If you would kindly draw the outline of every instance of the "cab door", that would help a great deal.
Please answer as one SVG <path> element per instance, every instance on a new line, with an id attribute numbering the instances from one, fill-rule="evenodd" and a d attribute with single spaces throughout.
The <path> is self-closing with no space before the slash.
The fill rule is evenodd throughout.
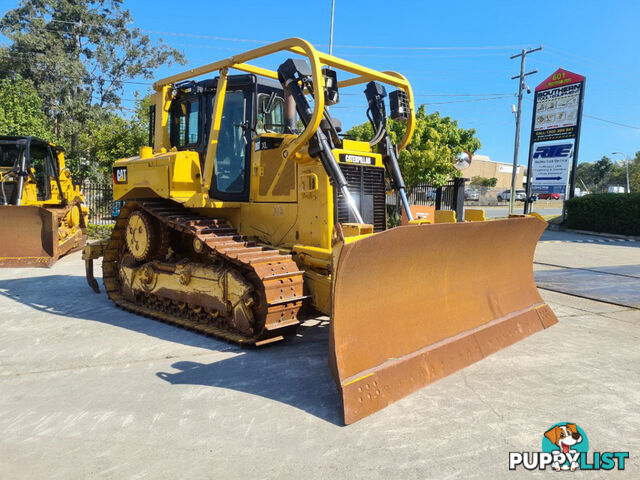
<path id="1" fill-rule="evenodd" d="M 281 90 L 265 90 L 257 93 L 257 113 L 256 132 L 258 136 L 254 140 L 252 165 L 254 180 L 252 186 L 252 200 L 258 202 L 292 203 L 297 201 L 297 163 L 290 159 L 284 159 L 281 154 L 281 148 L 284 136 L 284 100 Z"/>
<path id="2" fill-rule="evenodd" d="M 226 92 L 214 162 L 214 175 L 211 183 L 210 196 L 216 199 L 231 201 L 248 201 L 250 177 L 249 173 L 250 163 L 250 140 L 251 110 L 249 100 L 251 92 L 246 89 L 240 90 L 230 90 Z"/>

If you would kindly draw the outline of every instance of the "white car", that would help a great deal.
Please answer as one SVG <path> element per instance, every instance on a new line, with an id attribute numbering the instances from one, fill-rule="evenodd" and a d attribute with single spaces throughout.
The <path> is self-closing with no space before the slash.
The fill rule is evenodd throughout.
<path id="1" fill-rule="evenodd" d="M 506 190 L 497 195 L 497 199 L 500 203 L 502 201 L 506 201 L 510 200 L 510 190 Z M 525 201 L 526 197 L 526 191 L 524 190 L 516 190 L 515 195 L 515 200 L 518 201 Z"/>

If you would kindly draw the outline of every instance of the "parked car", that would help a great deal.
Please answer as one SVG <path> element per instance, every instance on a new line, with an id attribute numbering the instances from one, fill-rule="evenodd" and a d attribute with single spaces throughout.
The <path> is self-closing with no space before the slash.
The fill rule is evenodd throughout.
<path id="1" fill-rule="evenodd" d="M 124 204 L 124 201 L 114 201 L 111 207 L 111 218 L 115 221 L 118 217 L 121 209 Z"/>
<path id="2" fill-rule="evenodd" d="M 465 189 L 464 196 L 465 201 L 479 201 L 479 191 L 475 189 Z"/>
<path id="3" fill-rule="evenodd" d="M 536 195 L 537 199 L 542 200 L 559 200 L 562 198 L 560 194 L 556 193 L 540 193 Z"/>
<path id="4" fill-rule="evenodd" d="M 500 201 L 506 201 L 510 200 L 510 190 L 506 190 L 497 195 L 497 200 Z M 516 190 L 515 195 L 515 200 L 518 201 L 525 201 L 526 197 L 526 191 L 524 190 Z"/>

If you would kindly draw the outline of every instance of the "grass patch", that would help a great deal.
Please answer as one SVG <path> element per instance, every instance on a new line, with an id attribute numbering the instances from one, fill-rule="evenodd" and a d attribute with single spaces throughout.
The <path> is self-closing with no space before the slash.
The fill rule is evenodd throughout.
<path id="1" fill-rule="evenodd" d="M 109 238 L 114 228 L 114 224 L 101 225 L 95 224 L 88 224 L 87 229 L 87 234 L 89 239 L 96 240 L 105 239 Z"/>
<path id="2" fill-rule="evenodd" d="M 557 225 L 561 224 L 562 220 L 562 215 L 542 215 L 542 216 L 548 223 Z"/>

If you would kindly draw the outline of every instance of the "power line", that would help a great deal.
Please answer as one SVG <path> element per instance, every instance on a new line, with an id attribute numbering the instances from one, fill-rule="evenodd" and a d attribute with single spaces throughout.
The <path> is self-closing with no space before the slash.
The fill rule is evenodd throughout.
<path id="1" fill-rule="evenodd" d="M 421 50 L 440 51 L 448 51 L 457 50 L 461 51 L 476 50 L 509 50 L 522 47 L 514 45 L 465 46 L 388 46 L 380 45 L 376 46 L 368 45 L 334 45 L 335 48 L 355 49 L 400 50 L 417 51 Z M 221 41 L 264 44 L 273 43 L 273 41 L 232 37 L 223 37 L 210 35 L 167 31 L 154 30 L 135 27 L 141 32 L 157 35 L 163 35 L 190 38 L 207 39 Z M 84 27 L 103 28 L 103 26 L 63 20 L 51 19 L 48 22 L 68 24 Z M 42 17 L 25 17 L 30 19 L 47 20 Z M 324 44 L 316 44 L 319 46 L 329 46 Z"/>
<path id="2" fill-rule="evenodd" d="M 501 96 L 513 96 L 513 93 L 496 93 L 474 94 L 447 94 L 440 93 L 436 94 L 416 94 L 415 96 L 438 97 L 468 97 L 466 96 L 475 97 L 479 97 L 486 96 L 484 97 Z"/>
<path id="3" fill-rule="evenodd" d="M 586 117 L 603 122 L 631 129 L 640 131 L 640 127 L 638 127 L 610 120 L 595 116 L 584 113 L 583 112 L 583 116 Z"/>
<path id="4" fill-rule="evenodd" d="M 508 93 L 415 93 L 414 96 L 419 97 L 494 97 L 498 96 L 502 97 L 511 96 L 514 94 Z M 0 52 L 0 53 L 4 53 L 8 56 L 18 55 L 25 56 L 32 56 L 33 54 L 40 55 L 46 55 L 46 53 L 34 50 L 28 50 L 20 49 L 19 52 Z M 130 80 L 123 80 L 119 83 L 142 85 L 153 85 L 153 82 L 149 82 Z M 356 93 L 346 92 L 341 94 L 341 96 L 361 96 L 361 93 Z"/>
<path id="5" fill-rule="evenodd" d="M 414 96 L 417 97 L 483 97 L 506 96 L 513 96 L 513 93 L 486 93 L 474 94 L 466 93 L 462 94 L 456 93 L 425 93 L 421 94 L 415 93 Z M 340 96 L 362 96 L 362 93 L 354 93 L 349 92 L 345 93 L 341 93 Z"/>
<path id="6" fill-rule="evenodd" d="M 507 94 L 509 95 L 504 95 L 486 98 L 471 99 L 465 100 L 460 100 L 440 102 L 427 102 L 423 105 L 441 105 L 445 104 L 464 103 L 470 103 L 475 102 L 488 101 L 502 99 L 513 96 L 513 94 Z"/>
<path id="7" fill-rule="evenodd" d="M 594 64 L 606 67 L 608 73 L 611 73 L 611 68 L 621 71 L 628 71 L 630 65 L 623 66 L 604 62 L 596 60 L 592 58 L 576 54 L 552 47 L 547 47 L 553 51 L 558 52 L 558 54 L 551 53 L 556 56 L 559 54 L 566 57 L 572 57 L 577 59 L 580 61 Z"/>
<path id="8" fill-rule="evenodd" d="M 440 102 L 428 102 L 420 103 L 420 105 L 442 105 L 446 104 L 467 103 L 498 100 L 513 96 L 513 94 L 508 94 L 494 97 L 473 99 L 460 100 Z M 366 105 L 338 105 L 331 106 L 331 108 L 352 108 L 365 109 L 369 107 Z"/>
<path id="9" fill-rule="evenodd" d="M 434 46 L 377 46 L 355 45 L 335 45 L 335 47 L 350 49 L 368 49 L 391 50 L 423 50 L 440 51 L 463 50 L 511 50 L 515 48 L 522 48 L 519 46 L 508 45 L 498 46 L 442 46 L 438 47 Z M 318 46 L 324 46 L 323 44 Z"/>

